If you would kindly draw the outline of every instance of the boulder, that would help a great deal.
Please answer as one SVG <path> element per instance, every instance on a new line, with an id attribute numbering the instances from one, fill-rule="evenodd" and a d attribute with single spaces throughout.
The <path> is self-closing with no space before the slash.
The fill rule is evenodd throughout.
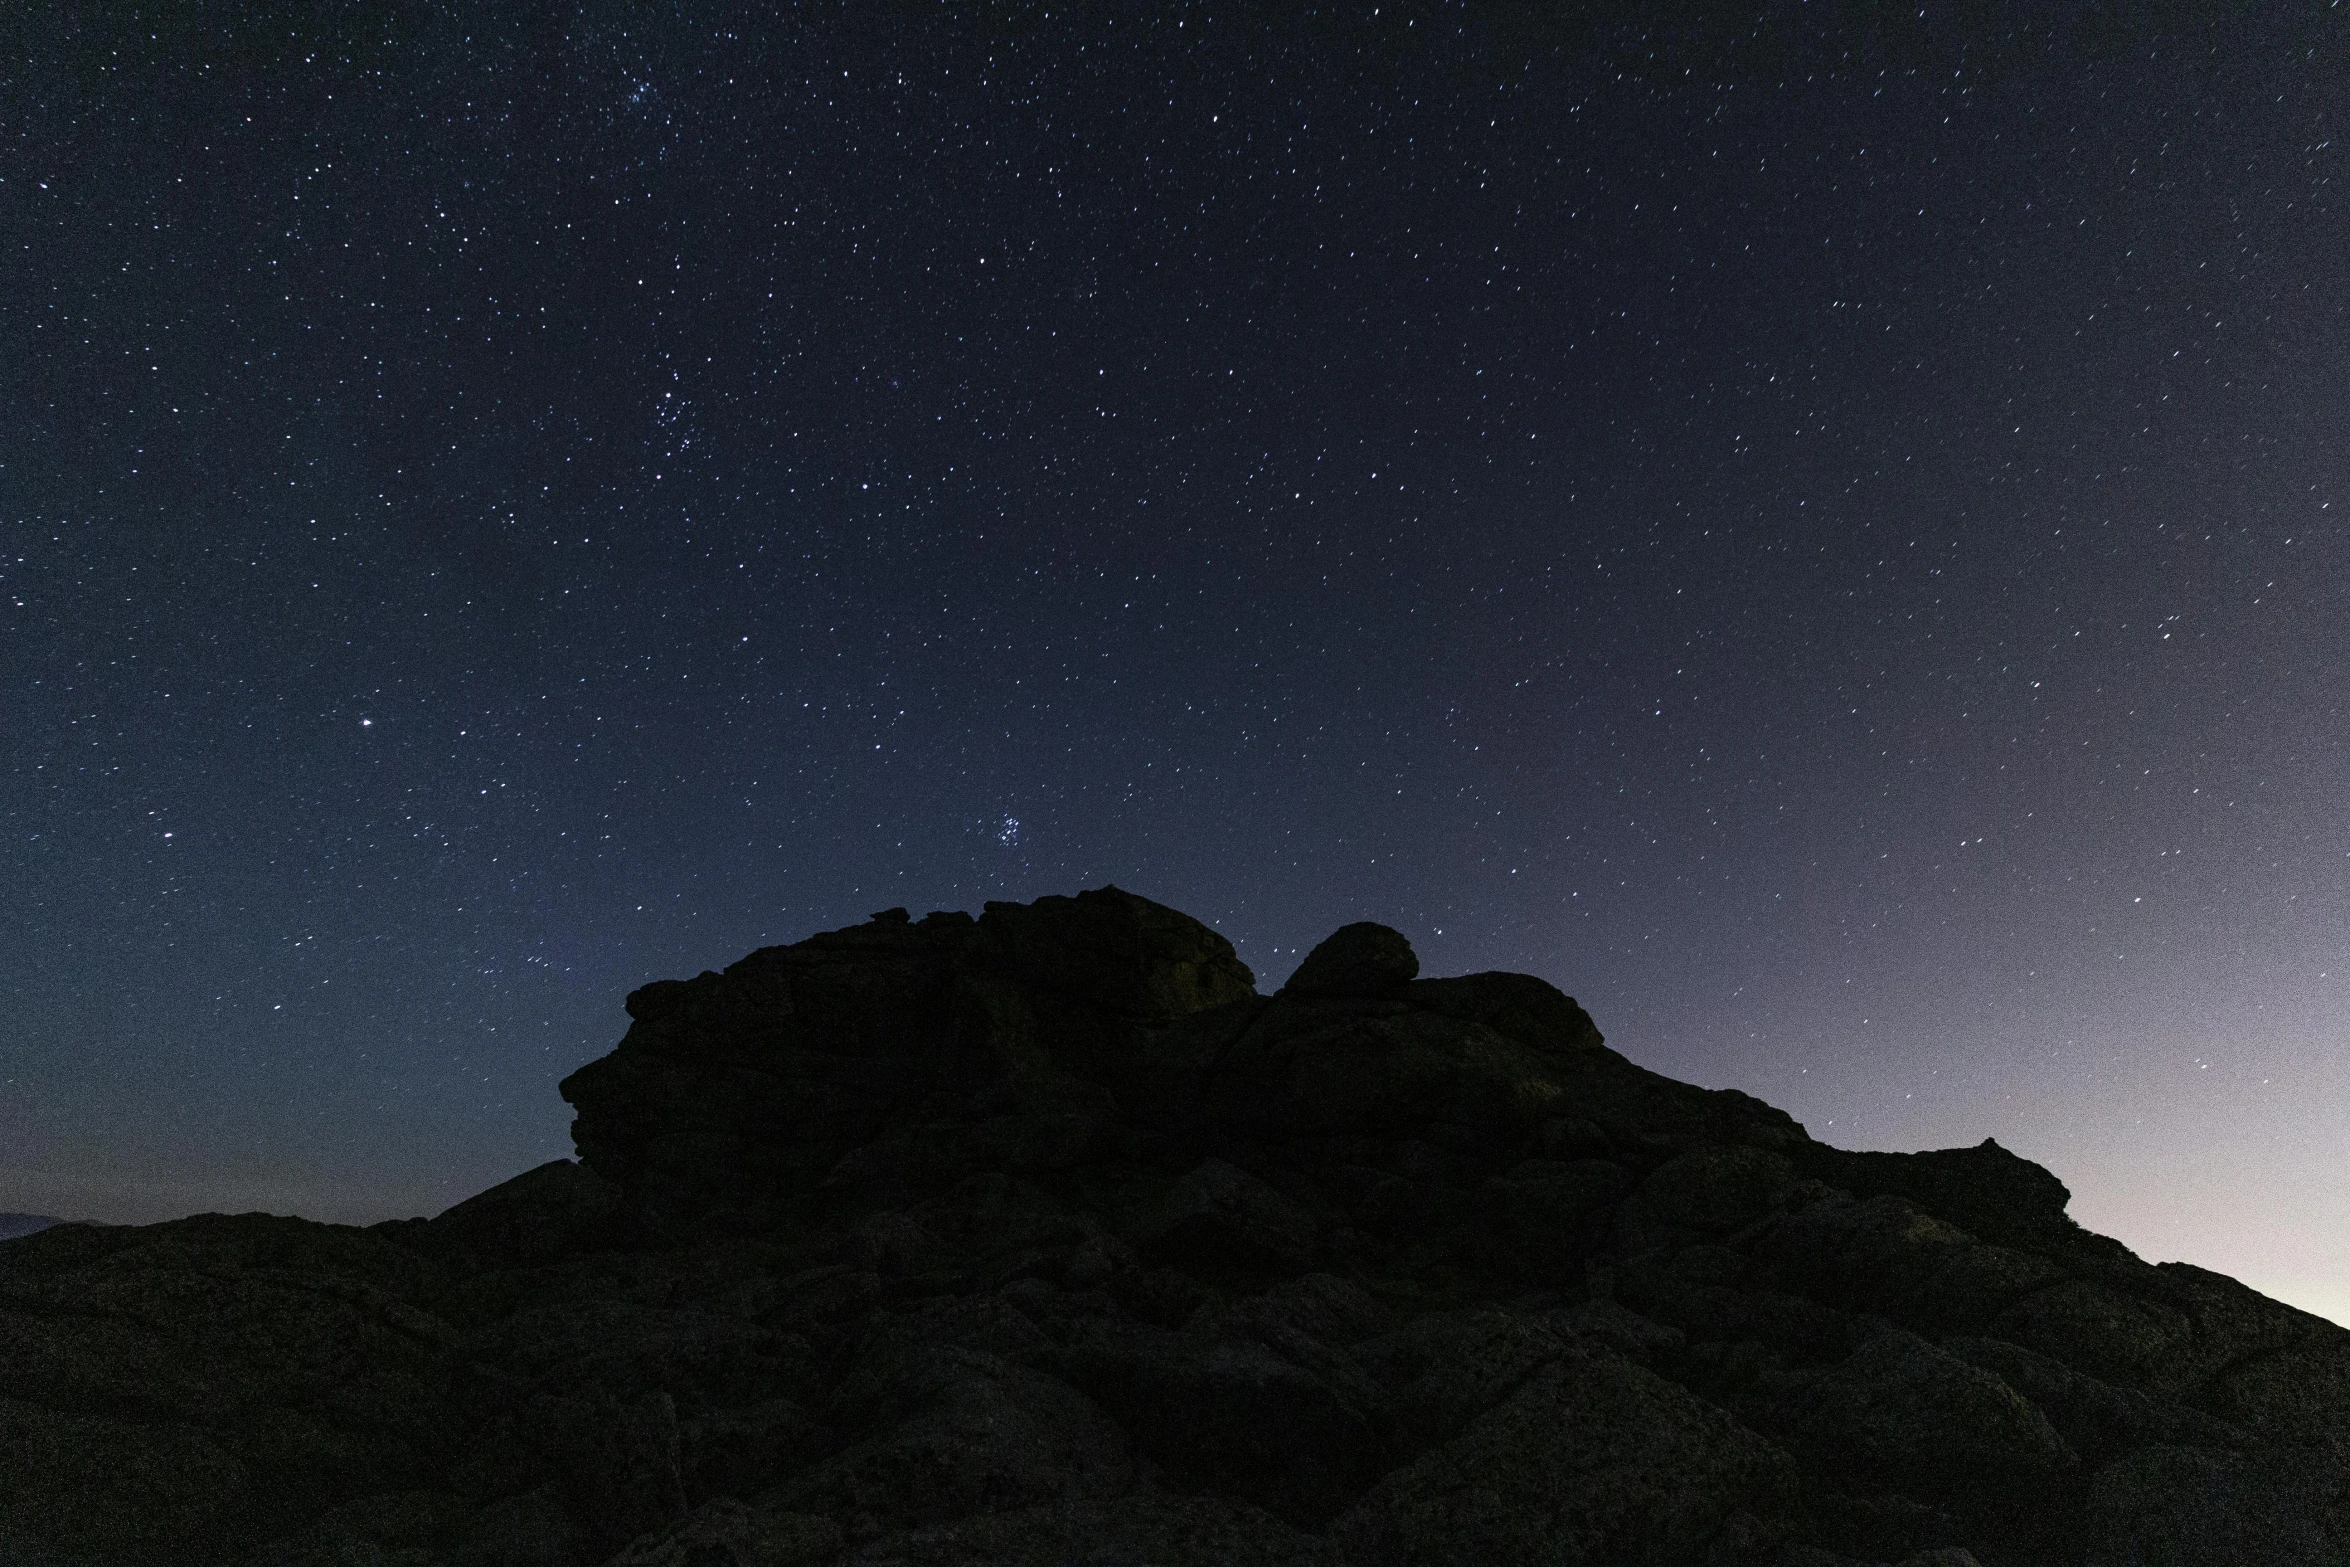
<path id="1" fill-rule="evenodd" d="M 1888 1328 L 1871 1333 L 1842 1362 L 1793 1384 L 1770 1413 L 1770 1426 L 1788 1445 L 1813 1457 L 1821 1467 L 1866 1481 L 1892 1484 L 1927 1499 L 1979 1498 L 1986 1493 L 2022 1491 L 2052 1507 L 2058 1503 L 2055 1483 L 2077 1465 L 2077 1457 L 2040 1409 L 1998 1376 L 1911 1334 Z"/>
<path id="2" fill-rule="evenodd" d="M 1369 921 L 1345 925 L 1312 949 L 1282 988 L 1282 994 L 1300 997 L 1342 997 L 1401 998 L 1419 972 L 1419 962 L 1407 938 L 1392 928 Z"/>
<path id="3" fill-rule="evenodd" d="M 1967 1232 L 1902 1197 L 1882 1195 L 1862 1201 L 1837 1190 L 1816 1190 L 1740 1243 L 1740 1249 L 1762 1263 L 1764 1277 L 1941 1330 L 1978 1331 L 2017 1301 L 2063 1281 L 2068 1274 L 2060 1262 L 2026 1250 L 1982 1244 Z"/>
<path id="4" fill-rule="evenodd" d="M 1530 1147 L 1541 1122 L 1562 1104 L 1566 1090 L 1551 1059 L 1490 1029 L 1395 1004 L 1391 1011 L 1307 1012 L 1308 1029 L 1293 1034 L 1265 1025 L 1236 1038 L 1211 1074 L 1200 1103 L 1203 1119 L 1278 1137 L 1345 1135 L 1391 1137 L 1434 1124 L 1457 1129 L 1457 1136 L 1499 1153 Z M 1269 1026 L 1280 1018 L 1282 1002 L 1266 1015 Z"/>
<path id="5" fill-rule="evenodd" d="M 1466 976 L 1415 980 L 1404 994 L 1414 1005 L 1465 1022 L 1474 1022 L 1541 1052 L 1570 1057 L 1597 1050 L 1603 1043 L 1602 1036 L 1584 1009 L 1549 983 L 1530 975 L 1490 972 Z"/>
<path id="6" fill-rule="evenodd" d="M 864 1419 L 843 1422 L 858 1434 L 842 1449 L 788 1478 L 770 1494 L 790 1510 L 844 1520 L 917 1527 L 1027 1506 L 1113 1496 L 1126 1490 L 1134 1480 L 1125 1434 L 1068 1382 L 978 1350 L 906 1346 Z"/>
<path id="7" fill-rule="evenodd" d="M 1975 1147 L 1900 1154 L 1835 1150 L 1813 1145 L 1806 1150 L 1809 1170 L 1835 1185 L 1863 1196 L 1888 1195 L 1903 1197 L 1986 1240 L 2042 1239 L 2061 1234 L 2070 1193 L 2050 1171 L 2017 1156 L 1988 1137 Z"/>
<path id="8" fill-rule="evenodd" d="M 1770 1443 L 1661 1377 L 1586 1343 L 1565 1347 L 1459 1435 L 1382 1479 L 1331 1531 L 1342 1556 L 1350 1562 L 1435 1567 L 1503 1562 L 1655 1566 L 1704 1563 L 1743 1514 L 1779 1511 L 1794 1485 L 1794 1465 Z"/>
<path id="9" fill-rule="evenodd" d="M 1656 1226 L 1710 1236 L 1741 1229 L 1773 1211 L 1796 1181 L 1790 1161 L 1770 1150 L 1736 1145 L 1696 1148 L 1672 1158 L 1649 1173 L 1636 1195 L 1641 1216 Z"/>
<path id="10" fill-rule="evenodd" d="M 1565 1341 L 1545 1324 L 1508 1311 L 1489 1309 L 1425 1314 L 1401 1329 L 1360 1346 L 1356 1357 L 1390 1390 L 1387 1415 L 1394 1448 L 1403 1455 L 1416 1454 L 1447 1441 L 1512 1395 L 1530 1376 L 1563 1354 Z"/>
<path id="11" fill-rule="evenodd" d="M 1132 1242 L 1155 1257 L 1203 1274 L 1244 1273 L 1284 1274 L 1304 1271 L 1314 1259 L 1317 1227 L 1314 1216 L 1262 1180 L 1222 1160 L 1210 1158 L 1183 1176 L 1128 1230 Z"/>
<path id="12" fill-rule="evenodd" d="M 1383 1455 L 1379 1389 L 1343 1356 L 1320 1352 L 1321 1346 L 1294 1341 L 1277 1348 L 1253 1332 L 1175 1331 L 1128 1323 L 1099 1323 L 1057 1357 L 1058 1370 L 1117 1418 L 1143 1451 L 1185 1488 L 1236 1496 L 1302 1527 L 1317 1525 L 1376 1478 Z"/>
<path id="13" fill-rule="evenodd" d="M 2119 1567 L 2140 1563 L 2318 1563 L 2342 1560 L 2341 1541 L 2350 1529 L 2350 1503 L 2342 1479 L 2345 1454 L 2339 1446 L 2293 1447 L 2257 1458 L 2236 1450 L 2150 1444 L 2105 1464 L 2095 1475 L 2084 1506 L 2091 1544 L 2084 1557 L 2090 1567 Z"/>
<path id="14" fill-rule="evenodd" d="M 1047 989 L 1070 993 L 1122 1017 L 1159 1022 L 1218 1007 L 1254 994 L 1254 977 L 1225 938 L 1188 916 L 1110 885 L 1070 897 L 1046 897 L 1027 905 L 991 901 L 977 924 L 975 958 L 1004 966 L 1023 979 Z"/>

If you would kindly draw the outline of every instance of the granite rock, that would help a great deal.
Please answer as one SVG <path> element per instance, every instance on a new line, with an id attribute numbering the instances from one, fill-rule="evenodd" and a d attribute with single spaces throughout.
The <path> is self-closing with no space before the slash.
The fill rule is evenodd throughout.
<path id="1" fill-rule="evenodd" d="M 0 1559 L 31 1564 L 310 1567 L 878 1567 L 892 1563 L 1604 1563 L 2045 1567 L 2349 1560 L 2350 1334 L 2199 1269 L 2146 1263 L 2070 1221 L 2060 1181 L 1995 1143 L 1917 1154 L 1839 1151 L 1752 1096 L 1672 1082 L 1617 1055 L 1570 996 L 1529 975 L 1420 978 L 1407 940 L 1382 926 L 1347 926 L 1269 998 L 1213 930 L 1145 898 L 1106 888 L 968 915 L 899 911 L 632 993 L 619 1046 L 565 1079 L 579 1159 L 540 1166 L 438 1215 L 360 1230 L 249 1214 L 116 1229 L 58 1225 L 0 1243 Z"/>
<path id="2" fill-rule="evenodd" d="M 1400 998 L 1419 973 L 1419 962 L 1406 937 L 1389 927 L 1369 921 L 1345 925 L 1314 947 L 1282 988 L 1282 994 L 1298 997 L 1359 997 Z"/>

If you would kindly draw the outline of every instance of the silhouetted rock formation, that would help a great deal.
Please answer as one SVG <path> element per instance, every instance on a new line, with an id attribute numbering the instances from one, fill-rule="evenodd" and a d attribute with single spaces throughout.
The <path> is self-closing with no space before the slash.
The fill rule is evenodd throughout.
<path id="1" fill-rule="evenodd" d="M 2150 1265 L 2068 1221 L 2062 1184 L 1994 1144 L 1911 1156 L 1833 1150 L 1757 1099 L 1665 1080 L 1612 1053 L 1573 1000 L 1525 975 L 1424 979 L 1400 934 L 1349 925 L 1266 999 L 1223 939 L 1175 911 L 1111 889 L 913 921 L 902 911 L 630 995 L 627 1037 L 565 1082 L 582 1162 L 544 1165 L 438 1216 L 357 1230 L 258 1216 L 40 1233 L 0 1250 L 0 1554 L 9 1563 L 706 1567 L 935 1563 L 1940 1564 L 2316 1563 L 2350 1560 L 2350 1334 L 2191 1266 Z"/>

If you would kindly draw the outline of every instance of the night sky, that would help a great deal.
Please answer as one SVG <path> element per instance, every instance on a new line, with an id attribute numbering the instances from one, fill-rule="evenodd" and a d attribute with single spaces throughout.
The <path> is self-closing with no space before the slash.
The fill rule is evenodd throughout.
<path id="1" fill-rule="evenodd" d="M 1213 923 L 1271 989 L 1335 925 L 1375 918 L 1409 934 L 1428 973 L 1521 969 L 1556 981 L 1640 1064 L 1764 1097 L 1848 1148 L 2002 1143 L 2056 1170 L 2086 1225 L 2350 1318 L 2350 12 L 2337 4 L 1999 8 L 1667 7 L 1559 25 L 1540 7 L 1085 6 L 874 4 L 831 8 L 72 5 L 15 8 L 0 44 L 0 1207 L 118 1221 L 251 1207 L 352 1222 L 434 1210 L 571 1147 L 557 1080 L 618 1041 L 625 992 L 903 904 L 916 913 L 1117 883 Z"/>

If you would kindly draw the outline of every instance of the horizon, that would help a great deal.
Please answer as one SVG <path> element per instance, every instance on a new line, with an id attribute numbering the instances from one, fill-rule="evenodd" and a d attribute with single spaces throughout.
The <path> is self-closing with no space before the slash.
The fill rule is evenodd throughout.
<path id="1" fill-rule="evenodd" d="M 307 1188 L 297 1183 L 218 1188 L 227 1201 L 184 1211 L 161 1211 L 185 1199 L 185 1187 L 167 1183 L 112 1194 L 90 1193 L 80 1206 L 91 1211 L 70 1214 L 34 1213 L 0 1213 L 0 1219 L 36 1218 L 55 1223 L 91 1223 L 105 1225 L 140 1225 L 208 1214 L 262 1213 L 358 1227 L 396 1220 L 431 1217 L 491 1187 L 525 1173 L 521 1168 L 451 1200 L 423 1199 L 428 1205 L 404 1211 L 395 1204 L 387 1210 L 338 1208 L 342 1196 L 325 1184 Z M 2350 1288 L 2326 1279 L 2304 1281 L 2287 1278 L 2276 1287 L 2255 1284 L 2265 1295 L 2350 1328 Z M 1281 986 L 1260 972 L 1256 981 L 1257 993 L 1270 996 Z M 2071 1216 L 2085 1228 L 2103 1233 L 2099 1226 L 2068 1207 Z M 2196 1262 L 2195 1258 L 2148 1256 L 2144 1260 L 2157 1263 L 2176 1261 Z M 7 1189 L 8 1173 L 0 1167 L 0 1189 Z M 577 1162 L 576 1149 L 556 1157 Z M 864 921 L 852 921 L 830 929 L 852 928 Z M 1814 1140 L 1842 1146 L 1813 1132 Z M 1718 1083 L 1709 1087 L 1742 1087 L 1734 1083 Z M 1904 1153 L 1920 1149 L 1885 1149 Z M 2051 1170 L 2062 1181 L 2063 1171 Z M 102 1217 L 105 1212 L 124 1217 Z M 1441 977 L 1423 971 L 1423 977 Z M 683 978 L 683 974 L 658 977 Z"/>
<path id="2" fill-rule="evenodd" d="M 618 1042 L 625 992 L 892 907 L 961 909 L 1114 881 L 1214 925 L 1266 981 L 1350 920 L 1402 929 L 1430 972 L 1525 971 L 1579 998 L 1617 1051 L 1666 1077 L 1753 1093 L 1842 1148 L 2004 1146 L 2058 1174 L 2084 1226 L 2350 1322 L 2350 1188 L 2338 1178 L 2350 1088 L 2350 504 L 2339 410 L 2350 391 L 2350 215 L 2341 178 L 2350 71 L 2322 18 L 2060 8 L 2007 32 L 1906 15 L 1830 24 L 1701 5 L 1670 26 L 1609 14 L 1546 22 L 1477 0 L 1338 22 L 1273 10 L 791 17 L 344 22 L 273 4 L 143 22 L 66 12 L 2 20 L 19 137 L 2 180 L 0 405 L 0 732 L 11 740 L 0 800 L 0 1207 L 89 1219 L 241 1206 L 334 1218 L 430 1213 L 571 1149 L 556 1081 Z"/>

